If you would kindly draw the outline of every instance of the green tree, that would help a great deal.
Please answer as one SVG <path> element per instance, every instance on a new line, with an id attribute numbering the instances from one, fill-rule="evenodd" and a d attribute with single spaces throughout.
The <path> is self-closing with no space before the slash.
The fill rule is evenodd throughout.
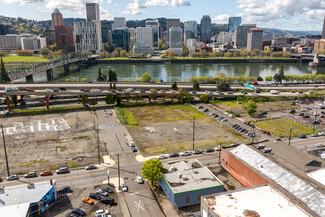
<path id="1" fill-rule="evenodd" d="M 163 167 L 161 161 L 158 159 L 150 159 L 145 162 L 142 167 L 142 174 L 143 178 L 150 180 L 152 185 L 156 185 L 158 181 L 160 181 L 162 177 L 162 171 Z"/>
<path id="2" fill-rule="evenodd" d="M 283 78 L 284 80 L 284 67 L 282 63 L 280 66 L 279 72 L 278 70 L 278 76 L 279 82 L 281 85 Z"/>
<path id="3" fill-rule="evenodd" d="M 98 101 L 94 99 L 90 101 L 90 105 L 94 107 L 94 106 L 98 104 Z"/>
<path id="4" fill-rule="evenodd" d="M 116 104 L 119 106 L 120 104 L 121 106 L 121 96 L 118 92 L 115 97 Z"/>
<path id="5" fill-rule="evenodd" d="M 107 94 L 105 98 L 105 103 L 109 105 L 114 104 L 115 103 L 115 99 L 114 98 L 111 94 Z"/>
<path id="6" fill-rule="evenodd" d="M 256 113 L 257 109 L 256 103 L 252 100 L 249 100 L 246 104 L 247 115 L 248 114 L 250 116 L 254 115 Z"/>
<path id="7" fill-rule="evenodd" d="M 259 76 L 255 79 L 258 81 L 263 81 L 263 78 L 260 76 Z"/>
<path id="8" fill-rule="evenodd" d="M 150 75 L 146 72 L 142 75 L 141 80 L 143 82 L 150 82 L 152 80 L 152 76 Z"/>
<path id="9" fill-rule="evenodd" d="M 172 59 L 177 56 L 176 52 L 174 51 L 169 51 L 168 54 L 168 58 Z"/>
<path id="10" fill-rule="evenodd" d="M 199 82 L 195 80 L 193 83 L 193 90 L 198 91 L 200 91 L 200 87 Z"/>
<path id="11" fill-rule="evenodd" d="M 177 95 L 178 101 L 178 102 L 182 102 L 183 101 L 185 96 L 183 88 L 180 88 L 178 92 L 178 97 Z"/>
<path id="12" fill-rule="evenodd" d="M 110 69 L 108 73 L 108 81 L 113 82 L 114 82 L 118 81 L 116 72 L 115 72 Z"/>
<path id="13" fill-rule="evenodd" d="M 157 90 L 155 90 L 157 89 L 153 90 L 151 97 L 154 101 L 155 102 L 156 102 L 158 94 Z"/>
<path id="14" fill-rule="evenodd" d="M 114 82 L 113 86 L 113 89 L 116 89 L 116 84 Z"/>
<path id="15" fill-rule="evenodd" d="M 127 101 L 127 103 L 129 103 L 131 96 L 130 92 L 126 92 L 125 94 L 125 98 Z"/>
<path id="16" fill-rule="evenodd" d="M 112 83 L 110 83 L 110 89 L 114 88 L 112 87 Z"/>
<path id="17" fill-rule="evenodd" d="M 194 101 L 194 97 L 189 93 L 191 92 L 187 92 L 186 96 L 185 97 L 185 101 L 188 103 L 190 103 Z"/>
<path id="18" fill-rule="evenodd" d="M 273 77 L 272 79 L 272 76 L 266 76 L 265 79 L 265 81 L 272 81 Z"/>
<path id="19" fill-rule="evenodd" d="M 264 53 L 265 56 L 270 57 L 272 53 L 273 52 L 269 49 L 267 49 Z"/>
<path id="20" fill-rule="evenodd" d="M 88 96 L 84 95 L 83 95 L 81 99 L 82 104 L 84 105 L 88 104 L 89 100 L 88 101 Z"/>
<path id="21" fill-rule="evenodd" d="M 159 50 L 165 50 L 165 43 L 162 41 L 160 41 L 159 44 Z"/>
<path id="22" fill-rule="evenodd" d="M 206 94 L 201 94 L 200 97 L 199 97 L 202 102 L 207 103 L 208 101 L 208 95 Z"/>
<path id="23" fill-rule="evenodd" d="M 224 57 L 225 57 L 229 58 L 233 56 L 234 55 L 230 52 L 226 52 L 224 55 Z"/>
<path id="24" fill-rule="evenodd" d="M 97 82 L 101 82 L 105 81 L 105 80 L 101 71 L 101 70 L 100 66 L 98 70 Z"/>
<path id="25" fill-rule="evenodd" d="M 231 88 L 229 82 L 228 82 L 224 80 L 222 81 L 221 82 L 217 84 L 217 90 L 220 91 L 227 91 L 231 90 Z"/>
<path id="26" fill-rule="evenodd" d="M 172 84 L 171 89 L 173 90 L 177 90 L 178 89 L 177 86 L 177 82 L 176 81 Z"/>
<path id="27" fill-rule="evenodd" d="M 41 55 L 45 57 L 46 57 L 50 54 L 50 50 L 48 48 L 42 47 L 44 48 L 40 48 L 39 51 L 40 55 Z"/>
<path id="28" fill-rule="evenodd" d="M 2 58 L 1 57 L 1 62 L 0 77 L 0 82 L 2 83 L 6 83 L 11 82 L 11 79 L 9 77 L 7 72 L 6 71 Z"/>

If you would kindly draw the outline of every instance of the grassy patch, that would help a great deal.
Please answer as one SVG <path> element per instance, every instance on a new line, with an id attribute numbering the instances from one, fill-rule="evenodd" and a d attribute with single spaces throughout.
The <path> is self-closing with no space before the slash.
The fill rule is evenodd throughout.
<path id="1" fill-rule="evenodd" d="M 60 168 L 61 167 L 57 164 L 53 164 L 49 166 L 50 170 L 56 170 Z"/>
<path id="2" fill-rule="evenodd" d="M 273 119 L 275 120 L 270 120 L 258 122 L 256 122 L 256 125 L 263 130 L 268 131 L 269 131 L 274 135 L 280 137 L 289 137 L 290 129 L 292 129 L 292 137 L 297 137 L 302 134 L 312 134 L 314 130 L 310 128 L 301 124 L 289 120 L 283 119 Z"/>
<path id="3" fill-rule="evenodd" d="M 15 110 L 10 113 L 14 114 L 18 114 L 35 115 L 43 114 L 56 113 L 65 112 L 69 111 L 78 110 L 90 110 L 90 108 L 87 108 L 79 106 L 69 106 L 67 107 L 56 107 L 48 109 L 39 109 L 21 110 Z"/>
<path id="4" fill-rule="evenodd" d="M 23 163 L 19 166 L 22 167 L 29 167 L 33 165 L 34 164 L 38 164 L 36 163 L 41 164 L 46 163 L 49 161 L 47 160 L 42 160 L 42 159 L 38 161 L 36 160 L 31 161 L 26 163 Z"/>
<path id="5" fill-rule="evenodd" d="M 79 137 L 75 137 L 71 138 L 74 140 L 81 139 L 88 139 L 91 137 L 89 136 L 77 136 Z"/>
<path id="6" fill-rule="evenodd" d="M 73 167 L 77 165 L 77 162 L 75 161 L 69 161 L 68 163 L 69 167 Z"/>
<path id="7" fill-rule="evenodd" d="M 49 60 L 49 59 L 42 57 L 26 56 L 7 56 L 2 58 L 5 64 L 6 63 L 10 63 L 27 62 L 48 62 Z"/>

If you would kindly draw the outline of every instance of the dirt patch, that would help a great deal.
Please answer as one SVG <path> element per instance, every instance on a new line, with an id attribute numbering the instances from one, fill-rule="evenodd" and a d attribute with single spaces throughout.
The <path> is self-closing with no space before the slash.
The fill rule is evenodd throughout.
<path id="1" fill-rule="evenodd" d="M 96 162 L 97 156 L 97 151 L 96 133 L 94 129 L 94 116 L 88 111 L 77 112 L 65 114 L 51 114 L 34 116 L 14 117 L 3 119 L 2 123 L 5 127 L 5 137 L 11 173 L 24 173 L 30 171 L 41 171 L 47 169 L 55 169 L 64 166 L 75 167 Z M 0 174 L 5 174 L 5 160 L 3 150 L 0 153 Z"/>

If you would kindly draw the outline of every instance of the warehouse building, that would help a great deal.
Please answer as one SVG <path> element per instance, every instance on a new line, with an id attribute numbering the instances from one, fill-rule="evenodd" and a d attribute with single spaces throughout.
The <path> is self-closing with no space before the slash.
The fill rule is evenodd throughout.
<path id="1" fill-rule="evenodd" d="M 174 208 L 178 208 L 185 207 L 193 205 L 200 204 L 201 200 L 201 196 L 220 192 L 224 192 L 224 184 L 206 167 L 202 165 L 199 161 L 195 160 L 190 160 L 188 161 L 182 160 L 178 161 L 173 161 L 163 165 L 166 172 L 163 173 L 163 176 L 160 182 L 160 185 L 166 195 L 171 202 Z"/>

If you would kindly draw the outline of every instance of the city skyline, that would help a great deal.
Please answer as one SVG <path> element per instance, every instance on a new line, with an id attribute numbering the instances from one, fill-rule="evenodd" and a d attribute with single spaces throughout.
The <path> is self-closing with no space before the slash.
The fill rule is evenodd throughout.
<path id="1" fill-rule="evenodd" d="M 289 30 L 296 30 L 321 31 L 323 27 L 323 23 L 325 12 L 325 1 L 313 0 L 307 2 L 302 0 L 295 1 L 291 0 L 284 0 L 280 2 L 276 0 L 257 1 L 245 0 L 231 0 L 226 2 L 219 0 L 205 0 L 205 4 L 196 0 L 75 0 L 71 1 L 55 0 L 0 0 L 3 4 L 0 13 L 2 15 L 12 17 L 21 17 L 29 19 L 42 20 L 49 20 L 52 12 L 55 8 L 59 9 L 65 18 L 86 18 L 86 3 L 100 3 L 100 16 L 102 20 L 112 20 L 114 16 L 120 17 L 124 17 L 128 20 L 139 20 L 149 18 L 157 18 L 161 17 L 172 18 L 180 18 L 181 22 L 189 20 L 195 20 L 199 23 L 203 15 L 209 15 L 214 23 L 227 24 L 230 16 L 241 16 L 244 24 L 256 23 L 258 27 L 267 28 L 275 28 Z M 212 7 L 214 5 L 219 7 Z"/>

